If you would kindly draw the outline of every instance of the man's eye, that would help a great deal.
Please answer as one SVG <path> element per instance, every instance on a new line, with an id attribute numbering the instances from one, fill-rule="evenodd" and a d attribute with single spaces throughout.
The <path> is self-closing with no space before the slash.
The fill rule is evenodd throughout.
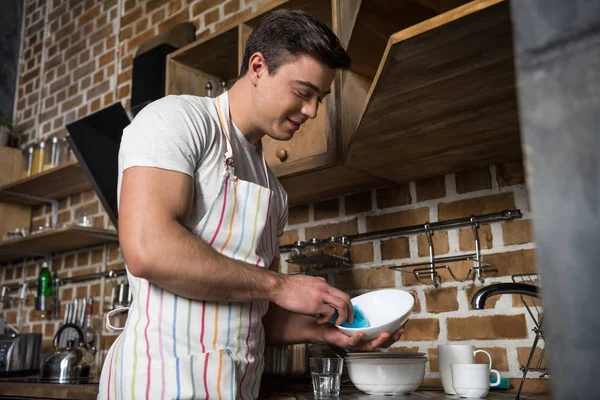
<path id="1" fill-rule="evenodd" d="M 310 96 L 311 95 L 303 92 L 297 91 L 299 92 L 297 92 L 300 97 L 305 98 L 309 98 Z"/>

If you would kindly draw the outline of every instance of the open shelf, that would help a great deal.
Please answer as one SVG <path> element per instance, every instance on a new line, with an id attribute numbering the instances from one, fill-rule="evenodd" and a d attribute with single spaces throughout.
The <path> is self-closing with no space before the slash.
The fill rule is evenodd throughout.
<path id="1" fill-rule="evenodd" d="M 482 0 L 469 3 L 394 34 L 390 37 L 382 60 L 368 94 L 360 122 L 351 140 L 345 165 L 363 170 L 378 177 L 397 182 L 404 182 L 497 163 L 521 160 L 521 152 L 515 82 L 511 17 L 508 1 L 498 0 Z"/>
<path id="2" fill-rule="evenodd" d="M 4 262 L 32 256 L 42 256 L 55 253 L 66 252 L 99 245 L 108 242 L 114 242 L 118 241 L 118 236 L 115 231 L 75 226 L 66 227 L 49 230 L 22 238 L 16 238 L 0 242 L 0 262 Z"/>
<path id="3" fill-rule="evenodd" d="M 17 195 L 19 194 L 49 199 L 59 199 L 74 194 L 83 192 L 92 189 L 91 183 L 77 161 L 71 161 L 55 168 L 0 186 L 0 202 L 5 202 L 32 206 L 42 204 L 43 201 L 25 198 Z"/>

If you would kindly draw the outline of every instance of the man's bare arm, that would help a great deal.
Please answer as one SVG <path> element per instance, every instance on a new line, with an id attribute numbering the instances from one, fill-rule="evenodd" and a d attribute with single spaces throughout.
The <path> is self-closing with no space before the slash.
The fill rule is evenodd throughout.
<path id="1" fill-rule="evenodd" d="M 220 254 L 204 241 L 187 230 L 183 224 L 190 212 L 193 195 L 193 182 L 191 177 L 182 173 L 150 167 L 131 167 L 124 172 L 121 188 L 119 218 L 119 237 L 123 254 L 129 270 L 135 276 L 141 277 L 180 296 L 200 300 L 223 300 L 236 301 L 269 300 L 291 311 L 307 314 L 323 314 L 322 322 L 333 314 L 335 307 L 340 315 L 340 324 L 352 310 L 348 295 L 326 284 L 324 279 L 307 276 L 287 276 L 270 270 L 234 260 Z"/>

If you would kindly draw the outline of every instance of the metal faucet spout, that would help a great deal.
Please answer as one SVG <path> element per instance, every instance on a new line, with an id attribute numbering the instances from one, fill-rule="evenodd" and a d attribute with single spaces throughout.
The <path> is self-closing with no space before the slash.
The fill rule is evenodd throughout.
<path id="1" fill-rule="evenodd" d="M 484 309 L 486 301 L 489 297 L 497 295 L 510 294 L 524 295 L 536 298 L 540 298 L 539 292 L 537 286 L 521 283 L 497 283 L 499 284 L 494 284 L 484 287 L 475 293 L 471 300 L 472 307 L 479 310 Z"/>

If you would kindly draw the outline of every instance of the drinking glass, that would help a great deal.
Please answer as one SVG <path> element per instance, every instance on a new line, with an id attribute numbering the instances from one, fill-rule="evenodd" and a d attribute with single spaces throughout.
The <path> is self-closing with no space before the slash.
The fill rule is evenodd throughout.
<path id="1" fill-rule="evenodd" d="M 343 366 L 343 358 L 310 358 L 309 362 L 312 378 L 314 395 L 316 399 L 321 399 L 334 398 L 339 396 L 340 388 L 340 382 Z"/>

